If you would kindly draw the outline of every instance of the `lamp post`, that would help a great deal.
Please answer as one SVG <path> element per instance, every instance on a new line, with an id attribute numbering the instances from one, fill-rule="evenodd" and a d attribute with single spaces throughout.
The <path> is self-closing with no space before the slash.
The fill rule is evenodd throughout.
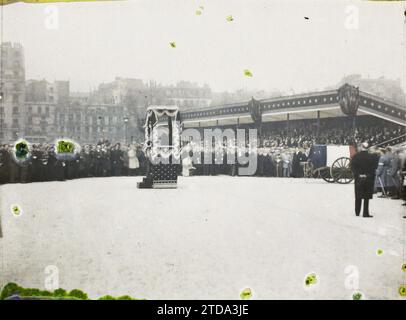
<path id="1" fill-rule="evenodd" d="M 129 119 L 128 116 L 125 116 L 123 120 L 124 120 L 125 130 L 125 144 L 127 145 L 128 129 L 128 123 Z"/>
<path id="2" fill-rule="evenodd" d="M 103 127 L 101 119 L 102 121 L 102 117 L 100 116 L 98 116 L 98 120 L 100 123 L 100 127 L 98 122 L 97 124 L 98 128 L 100 128 L 101 135 L 99 132 L 99 130 L 98 130 L 97 134 L 98 132 L 98 141 L 96 142 L 100 142 L 100 136 L 104 137 L 103 136 Z"/>

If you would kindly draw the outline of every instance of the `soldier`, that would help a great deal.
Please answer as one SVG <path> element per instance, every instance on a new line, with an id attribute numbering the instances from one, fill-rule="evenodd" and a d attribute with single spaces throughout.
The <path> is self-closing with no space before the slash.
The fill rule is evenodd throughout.
<path id="1" fill-rule="evenodd" d="M 368 153 L 368 143 L 364 142 L 361 146 L 361 151 L 355 154 L 351 162 L 351 169 L 354 175 L 355 181 L 355 213 L 358 217 L 360 214 L 362 204 L 362 200 L 364 200 L 363 209 L 363 217 L 369 218 L 374 217 L 369 214 L 369 200 L 373 198 L 374 187 L 375 171 L 378 165 L 377 158 L 375 155 Z"/>

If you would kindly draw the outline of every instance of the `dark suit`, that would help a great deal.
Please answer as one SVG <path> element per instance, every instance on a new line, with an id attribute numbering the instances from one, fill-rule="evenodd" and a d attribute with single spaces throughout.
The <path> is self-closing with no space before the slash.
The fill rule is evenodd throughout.
<path id="1" fill-rule="evenodd" d="M 377 156 L 370 154 L 366 151 L 362 151 L 355 154 L 351 162 L 351 169 L 354 175 L 355 181 L 355 211 L 357 216 L 360 214 L 362 199 L 364 200 L 364 204 L 363 213 L 364 216 L 369 216 L 369 199 L 372 199 L 374 190 L 375 172 L 378 165 Z"/>

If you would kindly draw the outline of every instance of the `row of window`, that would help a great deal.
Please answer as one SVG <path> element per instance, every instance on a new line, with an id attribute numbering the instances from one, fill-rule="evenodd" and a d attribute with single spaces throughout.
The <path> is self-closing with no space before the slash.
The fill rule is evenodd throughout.
<path id="1" fill-rule="evenodd" d="M 60 128 L 60 132 L 83 132 L 87 133 L 98 132 L 96 133 L 108 132 L 112 133 L 114 132 L 119 133 L 117 132 L 121 132 L 124 130 L 120 127 L 105 127 L 105 128 L 93 126 L 91 127 L 87 126 L 82 129 L 80 126 L 73 127 L 69 127 L 61 126 Z"/>
<path id="2" fill-rule="evenodd" d="M 117 116 L 101 117 L 92 116 L 92 117 L 85 116 L 84 121 L 85 125 L 90 123 L 94 124 L 107 125 L 111 125 L 120 124 L 124 123 L 124 117 Z M 75 118 L 74 115 L 70 114 L 71 115 L 60 114 L 59 117 L 59 122 L 61 123 L 65 123 L 65 121 L 70 122 L 74 122 L 76 117 L 76 122 L 81 122 L 82 118 L 81 114 L 76 114 Z M 119 122 L 119 119 L 123 119 L 122 122 Z"/>
<path id="3" fill-rule="evenodd" d="M 50 107 L 46 106 L 47 107 L 42 108 L 42 106 L 38 106 L 35 108 L 37 113 L 40 114 L 44 111 L 47 116 L 50 112 Z M 27 109 L 28 113 L 33 113 L 34 108 L 32 106 L 28 106 Z"/>

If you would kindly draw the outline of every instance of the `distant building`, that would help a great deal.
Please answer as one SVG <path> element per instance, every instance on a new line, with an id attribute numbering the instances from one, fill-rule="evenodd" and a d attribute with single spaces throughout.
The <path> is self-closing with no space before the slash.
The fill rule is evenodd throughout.
<path id="1" fill-rule="evenodd" d="M 190 108 L 197 107 L 205 107 L 210 105 L 212 97 L 211 88 L 207 85 L 199 86 L 195 83 L 187 81 L 179 81 L 176 86 L 164 86 L 153 81 L 146 84 L 140 79 L 123 78 L 117 77 L 114 82 L 100 84 L 97 91 L 93 93 L 92 101 L 96 103 L 108 104 L 125 105 L 130 108 L 134 108 L 142 106 L 157 104 L 176 105 L 180 107 Z"/>
<path id="2" fill-rule="evenodd" d="M 212 92 L 209 85 L 199 86 L 195 83 L 187 81 L 179 81 L 176 85 L 164 86 L 158 85 L 154 82 L 150 82 L 149 99 L 150 104 L 158 104 L 175 105 L 183 109 L 188 109 L 196 107 L 206 107 L 210 105 L 212 100 Z"/>
<path id="3" fill-rule="evenodd" d="M 57 133 L 58 137 L 68 137 L 82 143 L 95 143 L 101 140 L 109 140 L 113 142 L 122 142 L 129 141 L 130 137 L 125 134 L 129 135 L 130 131 L 128 125 L 128 120 L 126 116 L 126 110 L 123 106 L 108 104 L 88 104 L 82 105 L 78 103 L 74 103 L 58 109 L 57 118 Z"/>
<path id="4" fill-rule="evenodd" d="M 386 100 L 395 102 L 403 106 L 406 106 L 406 94 L 403 87 L 402 88 L 400 79 L 390 79 L 383 77 L 375 78 L 364 78 L 358 74 L 353 74 L 345 77 L 335 86 L 338 87 L 346 83 L 362 88 L 363 91 L 376 95 Z"/>
<path id="5" fill-rule="evenodd" d="M 33 143 L 49 142 L 59 136 L 59 129 L 57 121 L 59 112 L 69 106 L 70 92 L 70 86 L 69 81 L 55 81 L 51 83 L 45 80 L 29 80 L 26 82 L 25 97 L 26 112 L 25 127 L 25 138 Z"/>
<path id="6" fill-rule="evenodd" d="M 33 143 L 40 143 L 49 142 L 54 139 L 57 135 L 57 127 L 56 120 L 57 114 L 59 109 L 57 104 L 50 102 L 26 102 L 26 125 L 25 138 L 29 141 Z"/>
<path id="7" fill-rule="evenodd" d="M 90 92 L 71 92 L 70 95 L 70 103 L 77 104 L 81 104 L 83 105 L 90 104 L 92 100 Z"/>
<path id="8" fill-rule="evenodd" d="M 6 42 L 1 44 L 1 71 L 0 96 L 1 100 L 0 105 L 0 140 L 2 141 L 11 142 L 24 135 L 25 109 L 25 78 L 24 55 L 22 44 Z"/>
<path id="9" fill-rule="evenodd" d="M 30 102 L 45 102 L 58 104 L 60 105 L 69 103 L 70 95 L 70 85 L 69 81 L 56 81 L 52 83 L 45 80 L 27 80 L 25 87 L 25 101 Z"/>
<path id="10" fill-rule="evenodd" d="M 134 103 L 137 105 L 141 105 L 146 102 L 144 102 L 144 95 L 147 89 L 142 80 L 138 79 L 116 77 L 114 81 L 110 83 L 104 83 L 100 84 L 96 92 L 93 93 L 93 102 L 97 103 L 106 104 L 114 104 L 116 105 L 127 104 L 130 102 Z"/>

